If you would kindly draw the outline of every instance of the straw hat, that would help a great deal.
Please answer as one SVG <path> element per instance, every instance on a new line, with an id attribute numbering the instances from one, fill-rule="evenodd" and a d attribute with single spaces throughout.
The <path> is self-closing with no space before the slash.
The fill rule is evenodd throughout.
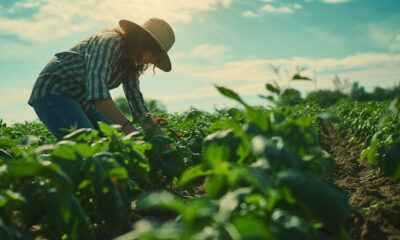
<path id="1" fill-rule="evenodd" d="M 158 68 L 168 73 L 171 69 L 171 62 L 169 57 L 167 53 L 174 43 L 175 41 L 175 36 L 173 31 L 169 24 L 165 21 L 161 19 L 157 18 L 151 18 L 141 25 L 141 26 L 137 24 L 127 20 L 119 20 L 119 26 L 126 32 L 130 32 L 134 31 L 138 27 L 144 30 L 150 34 L 159 46 L 163 53 L 163 57 L 161 60 L 159 65 L 157 65 Z"/>

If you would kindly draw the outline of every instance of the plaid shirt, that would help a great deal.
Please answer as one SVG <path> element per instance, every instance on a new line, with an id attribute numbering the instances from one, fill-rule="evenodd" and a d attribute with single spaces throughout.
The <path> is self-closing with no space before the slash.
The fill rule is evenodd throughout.
<path id="1" fill-rule="evenodd" d="M 123 87 L 131 112 L 133 118 L 141 116 L 149 112 L 139 87 L 139 80 L 129 73 L 129 62 L 123 59 L 124 51 L 124 45 L 121 37 L 118 33 L 110 32 L 103 33 L 94 35 L 80 42 L 69 50 L 55 54 L 55 55 L 43 69 L 35 83 L 28 103 L 31 105 L 32 102 L 39 100 L 52 93 L 60 91 L 66 91 L 73 95 L 81 105 L 84 111 L 88 111 L 94 107 L 92 101 L 100 99 L 111 99 L 109 90 L 116 88 L 122 83 Z M 119 71 L 120 67 L 123 67 L 124 71 Z"/>

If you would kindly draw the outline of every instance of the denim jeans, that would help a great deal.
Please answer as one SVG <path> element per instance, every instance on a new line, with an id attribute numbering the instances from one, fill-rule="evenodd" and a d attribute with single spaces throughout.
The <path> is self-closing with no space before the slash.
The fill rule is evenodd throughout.
<path id="1" fill-rule="evenodd" d="M 82 109 L 81 106 L 72 95 L 66 92 L 57 92 L 44 97 L 44 98 L 32 103 L 32 105 L 36 113 L 39 118 L 55 137 L 59 140 L 70 132 L 61 129 L 70 129 L 75 125 L 77 129 L 84 128 L 90 128 L 99 130 L 98 122 L 100 121 L 110 125 L 115 124 L 105 116 L 96 108 L 87 112 Z"/>

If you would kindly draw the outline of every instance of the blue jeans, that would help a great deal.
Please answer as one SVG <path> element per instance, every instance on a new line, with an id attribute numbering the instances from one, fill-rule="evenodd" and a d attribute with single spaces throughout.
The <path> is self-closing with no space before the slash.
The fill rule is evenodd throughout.
<path id="1" fill-rule="evenodd" d="M 75 126 L 79 129 L 82 128 L 90 128 L 99 130 L 98 122 L 100 121 L 110 125 L 115 124 L 105 116 L 96 108 L 87 112 L 82 109 L 81 106 L 72 95 L 66 92 L 58 92 L 49 95 L 39 100 L 32 103 L 32 105 L 36 113 L 39 118 L 55 137 L 59 140 L 70 132 L 61 129 L 70 129 Z"/>

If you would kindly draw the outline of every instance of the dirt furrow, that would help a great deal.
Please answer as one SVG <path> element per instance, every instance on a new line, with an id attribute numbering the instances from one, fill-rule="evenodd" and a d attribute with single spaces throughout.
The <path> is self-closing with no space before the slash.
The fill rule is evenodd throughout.
<path id="1" fill-rule="evenodd" d="M 360 148 L 358 145 L 351 143 L 346 139 L 337 140 L 337 129 L 329 121 L 324 121 L 323 124 L 325 147 L 328 152 L 334 156 L 337 164 L 325 180 L 334 183 L 342 188 L 348 194 L 350 204 L 360 210 L 351 215 L 346 223 L 346 228 L 353 240 L 359 240 L 400 240 L 400 202 L 399 198 L 400 190 L 400 182 L 391 180 L 375 169 L 371 168 L 367 163 L 360 163 Z"/>

